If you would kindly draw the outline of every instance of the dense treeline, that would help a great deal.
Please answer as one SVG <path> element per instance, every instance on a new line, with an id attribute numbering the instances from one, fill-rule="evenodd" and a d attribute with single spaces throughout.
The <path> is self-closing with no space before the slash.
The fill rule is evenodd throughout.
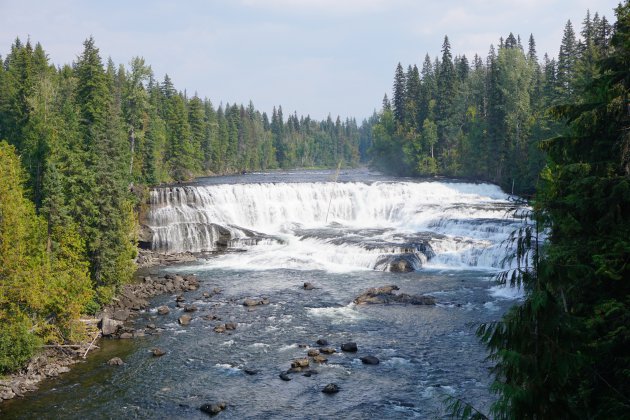
<path id="1" fill-rule="evenodd" d="M 493 389 L 499 396 L 490 413 L 492 418 L 588 418 L 615 419 L 628 418 L 630 411 L 630 29 L 630 2 L 626 0 L 616 11 L 617 19 L 612 37 L 604 50 L 593 44 L 597 41 L 587 36 L 593 26 L 585 25 L 582 53 L 574 59 L 577 82 L 570 80 L 562 86 L 569 87 L 563 103 L 552 107 L 552 114 L 558 121 L 567 122 L 562 134 L 543 141 L 541 145 L 548 158 L 536 195 L 533 227 L 522 230 L 518 236 L 518 269 L 500 275 L 500 281 L 523 285 L 525 300 L 507 312 L 501 321 L 480 326 L 477 332 L 490 351 L 490 358 L 496 362 Z M 464 418 L 486 418 L 460 401 L 455 404 L 455 412 Z M 539 239 L 542 231 L 549 235 L 543 244 Z"/>
<path id="2" fill-rule="evenodd" d="M 545 162 L 545 157 L 538 144 L 558 131 L 561 126 L 547 112 L 551 105 L 573 101 L 577 91 L 595 77 L 594 63 L 608 51 L 611 27 L 605 17 L 587 13 L 579 40 L 570 21 L 566 24 L 558 58 L 550 58 L 546 53 L 539 62 L 533 34 L 524 47 L 520 38 L 510 33 L 505 40 L 501 39 L 496 50 L 492 45 L 485 60 L 476 54 L 471 63 L 465 55 L 453 57 L 448 37 L 444 38 L 441 58 L 433 60 L 427 55 L 420 69 L 415 65 L 405 68 L 399 63 L 395 71 L 391 102 L 385 95 L 377 123 L 373 127 L 372 160 L 376 168 L 405 175 L 441 175 L 491 181 L 517 193 L 533 193 L 538 175 Z"/>
<path id="3" fill-rule="evenodd" d="M 160 84 L 142 58 L 133 58 L 128 68 L 115 65 L 110 59 L 105 66 L 91 37 L 85 41 L 83 52 L 72 65 L 53 67 L 41 45 L 16 40 L 5 58 L 0 60 L 0 250 L 0 373 L 20 365 L 41 340 L 58 342 L 75 339 L 82 331 L 76 320 L 83 310 L 94 310 L 111 299 L 117 286 L 130 280 L 134 269 L 138 212 L 148 185 L 189 179 L 194 176 L 289 167 L 356 165 L 360 157 L 360 131 L 353 119 L 317 121 L 292 114 L 285 118 L 281 107 L 274 108 L 270 118 L 250 104 L 246 107 L 233 104 L 216 107 L 208 100 L 177 91 L 168 75 Z"/>

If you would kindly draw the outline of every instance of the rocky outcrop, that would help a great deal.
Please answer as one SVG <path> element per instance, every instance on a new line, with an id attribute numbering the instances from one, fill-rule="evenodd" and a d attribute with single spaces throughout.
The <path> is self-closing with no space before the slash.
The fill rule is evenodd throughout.
<path id="1" fill-rule="evenodd" d="M 243 301 L 243 305 L 247 307 L 251 307 L 270 304 L 270 302 L 268 298 L 260 298 L 262 299 L 256 298 L 247 298 Z"/>
<path id="2" fill-rule="evenodd" d="M 187 262 L 192 262 L 198 260 L 198 255 L 190 252 L 174 253 L 162 253 L 149 250 L 151 243 L 144 243 L 140 242 L 141 247 L 138 251 L 138 256 L 136 259 L 137 268 L 145 268 L 157 266 L 167 266 Z"/>
<path id="3" fill-rule="evenodd" d="M 120 328 L 122 327 L 123 323 L 122 321 L 118 321 L 110 318 L 106 315 L 104 315 L 99 324 L 100 329 L 101 327 L 101 332 L 103 336 L 109 336 L 114 335 L 118 333 Z"/>
<path id="4" fill-rule="evenodd" d="M 436 302 L 434 297 L 426 295 L 411 295 L 403 293 L 395 294 L 394 291 L 399 290 L 398 286 L 393 285 L 374 288 L 371 288 L 356 298 L 352 301 L 356 304 L 394 304 L 429 305 L 435 305 Z"/>
<path id="5" fill-rule="evenodd" d="M 148 299 L 164 293 L 171 293 L 191 291 L 199 289 L 199 280 L 193 275 L 168 274 L 159 278 L 146 276 L 139 282 L 123 286 L 117 296 L 109 306 L 103 309 L 99 326 L 103 336 L 113 336 L 121 338 L 130 338 L 140 336 L 134 329 L 123 329 L 124 322 L 130 319 L 139 311 L 148 308 L 149 304 Z M 164 305 L 157 308 L 158 314 L 163 315 L 169 314 L 170 308 Z M 193 305 L 187 305 L 187 313 L 197 309 Z"/>

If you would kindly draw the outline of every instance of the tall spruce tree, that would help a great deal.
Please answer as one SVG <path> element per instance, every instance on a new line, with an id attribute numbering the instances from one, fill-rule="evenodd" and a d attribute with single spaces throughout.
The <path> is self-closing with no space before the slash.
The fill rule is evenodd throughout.
<path id="1" fill-rule="evenodd" d="M 394 117 L 397 123 L 403 124 L 405 115 L 405 100 L 406 96 L 405 89 L 406 82 L 405 78 L 405 74 L 401 63 L 398 63 L 395 72 L 393 88 L 392 105 L 393 109 Z"/>

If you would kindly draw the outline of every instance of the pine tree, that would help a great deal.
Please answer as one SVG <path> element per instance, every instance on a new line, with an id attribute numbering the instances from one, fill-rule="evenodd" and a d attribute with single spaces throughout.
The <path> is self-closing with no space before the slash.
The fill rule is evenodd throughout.
<path id="1" fill-rule="evenodd" d="M 404 120 L 405 110 L 405 85 L 406 83 L 405 76 L 402 65 L 398 62 L 395 72 L 393 88 L 393 95 L 392 104 L 394 116 L 397 123 L 403 124 Z"/>
<path id="2" fill-rule="evenodd" d="M 559 53 L 557 71 L 558 94 L 561 101 L 567 101 L 572 97 L 574 80 L 575 80 L 576 65 L 578 54 L 577 43 L 574 30 L 570 21 L 568 21 L 565 27 Z"/>

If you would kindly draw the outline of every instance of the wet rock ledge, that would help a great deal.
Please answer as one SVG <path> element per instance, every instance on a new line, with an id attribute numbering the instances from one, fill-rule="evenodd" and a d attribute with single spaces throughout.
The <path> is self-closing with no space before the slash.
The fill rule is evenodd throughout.
<path id="1" fill-rule="evenodd" d="M 354 299 L 354 303 L 359 305 L 362 304 L 400 304 L 423 305 L 435 305 L 436 301 L 434 297 L 426 295 L 412 295 L 404 293 L 397 294 L 393 292 L 399 290 L 399 287 L 395 285 L 386 286 L 371 288 Z"/>

